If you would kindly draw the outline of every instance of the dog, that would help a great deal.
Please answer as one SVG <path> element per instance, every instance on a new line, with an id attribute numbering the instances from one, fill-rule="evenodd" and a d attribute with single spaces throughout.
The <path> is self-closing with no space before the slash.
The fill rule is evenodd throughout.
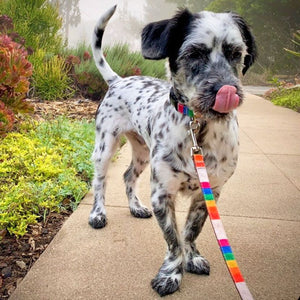
<path id="1" fill-rule="evenodd" d="M 142 54 L 147 59 L 157 60 L 167 58 L 171 75 L 170 82 L 143 76 L 136 76 L 121 78 L 109 66 L 102 52 L 102 37 L 106 26 L 116 9 L 115 5 L 99 19 L 94 31 L 92 45 L 94 59 L 98 69 L 109 86 L 109 90 L 100 105 L 96 113 L 96 136 L 93 156 L 95 171 L 93 184 L 94 194 L 94 205 L 89 218 L 89 224 L 94 228 L 103 228 L 107 223 L 105 204 L 105 185 L 106 174 L 110 160 L 116 149 L 120 135 L 125 135 L 132 146 L 132 160 L 124 176 L 130 211 L 133 216 L 139 218 L 148 218 L 152 216 L 151 210 L 144 206 L 136 195 L 136 181 L 149 162 L 151 167 L 151 198 L 152 210 L 163 233 L 167 246 L 167 252 L 163 263 L 155 277 L 151 282 L 152 287 L 161 297 L 170 294 L 179 289 L 184 270 L 196 274 L 209 274 L 210 268 L 209 262 L 202 256 L 196 247 L 195 242 L 208 215 L 194 165 L 190 153 L 193 144 L 189 131 L 191 115 L 182 114 L 177 108 L 181 105 L 187 111 L 193 111 L 192 118 L 200 125 L 196 136 L 198 144 L 202 149 L 209 178 L 215 199 L 219 198 L 222 187 L 234 172 L 237 164 L 239 142 L 236 109 L 243 101 L 244 96 L 239 78 L 240 73 L 244 74 L 257 58 L 257 51 L 255 40 L 246 22 L 235 13 L 214 13 L 206 11 L 194 14 L 186 9 L 179 10 L 173 18 L 148 24 L 142 31 Z M 175 199 L 178 192 L 190 198 L 191 202 L 184 229 L 180 236 L 177 228 L 175 216 Z"/>

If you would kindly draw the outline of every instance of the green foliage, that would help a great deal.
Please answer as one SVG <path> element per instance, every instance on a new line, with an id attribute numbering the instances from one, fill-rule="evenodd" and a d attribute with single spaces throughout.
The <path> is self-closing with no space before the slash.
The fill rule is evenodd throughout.
<path id="1" fill-rule="evenodd" d="M 59 31 L 62 25 L 62 21 L 59 15 L 57 7 L 49 4 L 47 0 L 2 0 L 0 3 L 0 8 L 1 14 L 4 14 L 12 18 L 14 22 L 14 30 L 23 37 L 25 38 L 26 44 L 25 42 L 26 47 L 30 47 L 34 50 L 40 49 L 44 49 L 52 53 L 59 53 L 62 48 L 63 42 L 61 35 Z"/>
<path id="2" fill-rule="evenodd" d="M 31 64 L 27 59 L 27 53 L 25 49 L 19 44 L 11 40 L 11 38 L 6 35 L 0 35 L 0 99 L 4 104 L 12 109 L 15 113 L 22 112 L 30 110 L 30 107 L 23 100 L 25 97 L 29 87 L 29 78 L 32 74 L 32 68 Z"/>
<path id="3" fill-rule="evenodd" d="M 70 71 L 70 67 L 63 58 L 57 55 L 47 57 L 46 53 L 43 49 L 39 49 L 31 56 L 31 60 L 34 66 L 33 81 L 34 91 L 34 95 L 39 97 L 45 100 L 52 100 L 68 98 L 74 95 L 74 90 L 71 85 L 73 80 L 68 76 L 68 72 Z"/>
<path id="4" fill-rule="evenodd" d="M 103 52 L 106 54 L 106 58 L 109 64 L 113 70 L 123 77 L 135 75 L 142 75 L 154 77 L 159 78 L 165 78 L 165 70 L 164 61 L 159 61 L 145 60 L 142 56 L 140 52 L 131 52 L 127 44 L 118 44 L 110 48 L 106 47 Z"/>
<path id="5" fill-rule="evenodd" d="M 27 226 L 51 211 L 60 211 L 64 209 L 74 209 L 89 189 L 89 183 L 92 179 L 93 167 L 90 159 L 94 142 L 94 124 L 83 121 L 71 121 L 64 118 L 60 118 L 54 121 L 34 124 L 29 127 L 22 128 L 21 133 L 9 133 L 2 141 L 0 145 L 0 229 L 6 229 L 13 235 L 20 236 L 26 234 Z"/>
<path id="6" fill-rule="evenodd" d="M 104 95 L 107 89 L 107 86 L 99 72 L 91 56 L 92 52 L 90 46 L 89 48 L 84 44 L 80 44 L 77 48 L 68 50 L 65 54 L 67 56 L 67 60 L 73 65 L 74 71 L 74 77 L 77 85 L 83 96 L 94 99 L 98 99 Z M 123 77 L 138 75 L 150 76 L 160 78 L 165 78 L 165 69 L 163 61 L 153 61 L 145 60 L 139 52 L 131 52 L 127 44 L 118 44 L 112 47 L 106 47 L 104 50 L 104 54 L 112 69 L 118 74 Z M 80 58 L 76 61 L 75 57 Z"/>
<path id="7" fill-rule="evenodd" d="M 297 32 L 293 34 L 293 35 L 295 39 L 296 40 L 292 40 L 292 41 L 295 45 L 296 47 L 297 45 L 299 49 L 300 45 L 300 30 L 297 31 Z M 284 48 L 285 50 L 291 54 L 296 56 L 299 57 L 300 57 L 300 50 L 296 51 L 291 50 L 286 48 Z"/>
<path id="8" fill-rule="evenodd" d="M 295 87 L 285 88 L 281 86 L 280 86 L 267 96 L 267 99 L 271 100 L 275 105 L 283 106 L 294 110 L 298 112 L 300 112 L 300 87 Z"/>
<path id="9" fill-rule="evenodd" d="M 70 69 L 61 56 L 55 54 L 62 52 L 62 39 L 59 33 L 62 23 L 58 13 L 57 6 L 51 5 L 46 0 L 31 0 L 27 1 L 19 0 L 12 0 L 10 1 L 4 1 L 0 2 L 0 10 L 14 19 L 14 25 L 11 19 L 6 16 L 0 17 L 0 29 L 5 32 L 20 39 L 20 35 L 26 38 L 21 40 L 30 50 L 32 54 L 29 58 L 34 68 L 32 87 L 30 91 L 31 96 L 39 97 L 46 100 L 51 100 L 67 98 L 73 96 L 74 90 L 71 85 L 73 82 L 68 73 Z M 16 30 L 18 33 L 12 31 Z"/>

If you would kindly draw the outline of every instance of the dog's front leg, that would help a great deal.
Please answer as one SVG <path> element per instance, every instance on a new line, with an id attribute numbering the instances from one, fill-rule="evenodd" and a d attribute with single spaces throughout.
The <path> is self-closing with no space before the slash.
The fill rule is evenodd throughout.
<path id="1" fill-rule="evenodd" d="M 173 293 L 178 289 L 181 282 L 183 271 L 183 252 L 182 247 L 178 233 L 175 215 L 175 194 L 170 192 L 167 186 L 177 184 L 168 182 L 168 183 L 160 181 L 156 174 L 160 171 L 152 168 L 152 173 L 151 177 L 152 185 L 152 194 L 151 196 L 153 211 L 162 230 L 168 247 L 164 261 L 157 275 L 151 282 L 152 288 L 158 292 L 161 297 Z M 172 178 L 171 170 L 169 176 L 166 176 L 166 167 L 162 172 L 165 174 L 164 178 Z"/>
<path id="2" fill-rule="evenodd" d="M 203 195 L 199 189 L 193 197 L 191 203 L 189 211 L 183 233 L 183 237 L 185 254 L 185 271 L 196 274 L 204 274 L 209 275 L 210 270 L 210 266 L 208 261 L 202 256 L 196 247 L 195 241 L 202 229 L 206 219 L 208 215 L 205 202 Z M 219 197 L 220 193 L 220 188 L 216 188 L 212 190 L 216 201 Z"/>

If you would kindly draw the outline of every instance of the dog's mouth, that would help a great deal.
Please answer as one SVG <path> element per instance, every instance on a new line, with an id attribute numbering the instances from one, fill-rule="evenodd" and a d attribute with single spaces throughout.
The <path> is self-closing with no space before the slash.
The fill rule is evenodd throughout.
<path id="1" fill-rule="evenodd" d="M 242 91 L 236 87 L 231 85 L 224 85 L 215 93 L 210 92 L 212 91 L 201 93 L 203 94 L 199 95 L 191 100 L 191 107 L 193 108 L 195 115 L 200 115 L 205 116 L 213 119 L 225 117 L 242 103 L 243 97 Z"/>
<path id="2" fill-rule="evenodd" d="M 222 113 L 228 113 L 238 107 L 240 98 L 238 94 L 237 95 L 237 91 L 236 87 L 228 85 L 223 85 L 219 90 L 216 95 L 216 99 L 213 107 L 211 108 L 217 112 Z"/>

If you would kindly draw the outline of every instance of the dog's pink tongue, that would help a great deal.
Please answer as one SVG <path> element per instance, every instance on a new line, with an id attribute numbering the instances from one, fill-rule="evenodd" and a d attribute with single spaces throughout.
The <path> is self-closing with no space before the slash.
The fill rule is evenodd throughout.
<path id="1" fill-rule="evenodd" d="M 237 107 L 239 103 L 239 96 L 236 94 L 237 90 L 234 86 L 227 85 L 223 85 L 217 93 L 215 103 L 212 109 L 221 113 L 227 113 L 231 111 Z"/>

